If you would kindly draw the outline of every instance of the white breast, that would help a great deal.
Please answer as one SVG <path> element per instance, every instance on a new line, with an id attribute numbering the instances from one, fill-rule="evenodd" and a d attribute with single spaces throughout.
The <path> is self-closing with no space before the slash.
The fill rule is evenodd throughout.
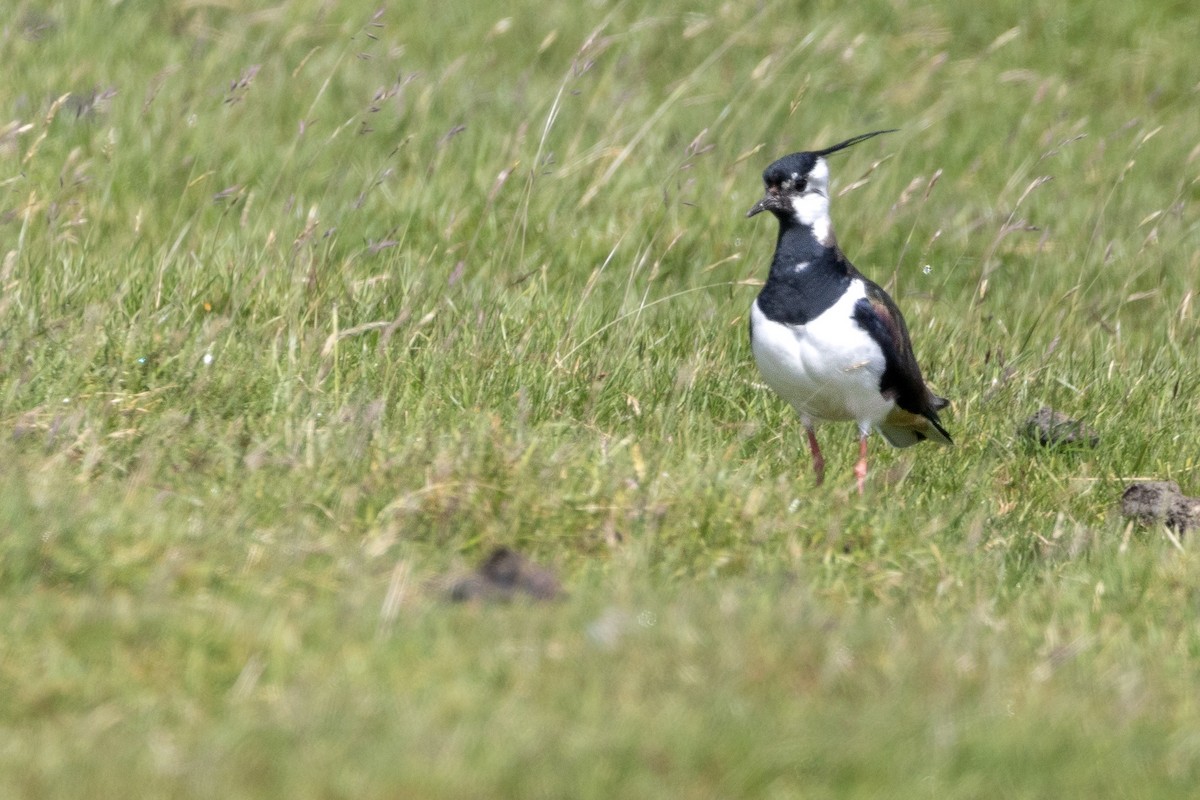
<path id="1" fill-rule="evenodd" d="M 878 345 L 853 319 L 854 304 L 866 296 L 862 279 L 855 279 L 844 296 L 822 314 L 805 325 L 789 325 L 768 320 L 755 301 L 751 309 L 752 345 L 756 361 L 766 383 L 794 407 L 806 422 L 856 420 L 863 428 L 880 423 L 895 404 L 880 394 L 879 383 L 885 367 L 883 354 Z"/>

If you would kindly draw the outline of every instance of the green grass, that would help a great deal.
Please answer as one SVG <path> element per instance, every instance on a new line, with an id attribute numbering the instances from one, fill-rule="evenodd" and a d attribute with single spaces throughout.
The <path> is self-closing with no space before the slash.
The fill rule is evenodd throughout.
<path id="1" fill-rule="evenodd" d="M 1199 494 L 1200 170 L 1194 49 L 1200 24 L 1189 3 L 815 3 L 633 4 L 391 4 L 297 0 L 257 10 L 215 1 L 172 5 L 18 1 L 0 24 L 0 460 L 0 797 L 1191 797 L 1200 778 L 1200 565 L 1191 542 L 1125 526 L 1115 507 L 1132 477 L 1172 479 Z M 743 218 L 773 157 L 886 126 L 902 128 L 836 158 L 834 215 L 844 250 L 903 306 L 929 381 L 955 403 L 945 420 L 958 446 L 892 451 L 876 436 L 866 498 L 853 493 L 853 426 L 823 428 L 830 480 L 814 489 L 801 428 L 791 412 L 759 384 L 746 339 L 746 314 L 774 244 L 774 223 Z M 444 602 L 439 580 L 503 544 L 555 567 L 571 595 L 557 604 L 462 608 Z M 1100 447 L 1042 450 L 1015 436 L 1019 423 L 1044 403 L 1089 421 Z"/>

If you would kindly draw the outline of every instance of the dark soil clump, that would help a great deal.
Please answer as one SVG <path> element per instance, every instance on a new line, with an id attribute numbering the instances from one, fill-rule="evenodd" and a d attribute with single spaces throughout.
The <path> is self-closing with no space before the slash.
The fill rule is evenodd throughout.
<path id="1" fill-rule="evenodd" d="M 1023 435 L 1043 446 L 1053 446 L 1071 444 L 1080 444 L 1093 447 L 1099 445 L 1099 435 L 1090 427 L 1081 421 L 1073 419 L 1062 413 L 1048 407 L 1042 407 L 1024 423 L 1020 430 Z"/>
<path id="2" fill-rule="evenodd" d="M 536 564 L 509 548 L 501 547 L 494 550 L 475 571 L 454 581 L 449 590 L 450 599 L 456 601 L 506 602 L 521 596 L 541 601 L 559 599 L 564 593 L 558 580 L 552 571 Z"/>
<path id="3" fill-rule="evenodd" d="M 1187 533 L 1200 527 L 1200 499 L 1183 495 L 1178 485 L 1172 481 L 1140 481 L 1130 485 L 1123 494 L 1121 504 L 1122 514 L 1145 524 L 1165 523 L 1168 528 L 1179 534 Z"/>

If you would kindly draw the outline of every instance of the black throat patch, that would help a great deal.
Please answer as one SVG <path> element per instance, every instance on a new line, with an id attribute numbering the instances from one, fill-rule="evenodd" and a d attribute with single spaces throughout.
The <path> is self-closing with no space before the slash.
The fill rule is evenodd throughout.
<path id="1" fill-rule="evenodd" d="M 835 304 L 845 293 L 853 277 L 852 269 L 836 247 L 823 244 L 817 240 L 810 229 L 804 226 L 784 222 L 781 227 L 768 279 L 757 299 L 761 312 L 771 321 L 792 325 L 804 325 L 819 316 Z M 796 270 L 798 264 L 808 264 L 804 268 Z"/>

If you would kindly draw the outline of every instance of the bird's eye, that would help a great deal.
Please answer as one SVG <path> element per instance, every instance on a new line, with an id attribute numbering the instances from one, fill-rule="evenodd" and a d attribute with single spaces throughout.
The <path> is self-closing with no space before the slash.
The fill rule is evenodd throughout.
<path id="1" fill-rule="evenodd" d="M 795 189 L 797 192 L 801 192 L 805 191 L 808 182 L 804 179 L 800 179 L 796 181 Z"/>

